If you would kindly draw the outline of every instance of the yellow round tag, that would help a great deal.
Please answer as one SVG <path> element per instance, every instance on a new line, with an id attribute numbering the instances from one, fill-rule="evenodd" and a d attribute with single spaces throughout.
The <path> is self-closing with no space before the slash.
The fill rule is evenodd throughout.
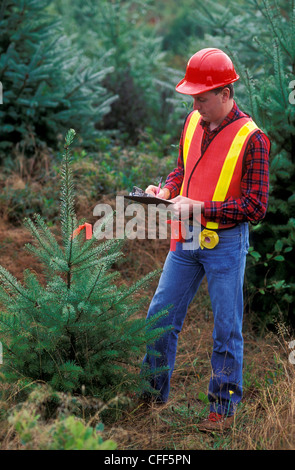
<path id="1" fill-rule="evenodd" d="M 218 234 L 214 231 L 213 231 L 205 229 L 199 234 L 199 242 L 201 249 L 205 248 L 212 249 L 219 243 L 219 238 Z"/>

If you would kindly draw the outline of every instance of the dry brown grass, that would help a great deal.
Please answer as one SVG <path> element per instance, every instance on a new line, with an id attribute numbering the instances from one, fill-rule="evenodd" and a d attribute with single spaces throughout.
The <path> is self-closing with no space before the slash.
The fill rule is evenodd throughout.
<path id="1" fill-rule="evenodd" d="M 246 316 L 244 329 L 245 349 L 244 376 L 244 397 L 231 430 L 221 434 L 205 434 L 198 431 L 196 423 L 207 414 L 208 406 L 204 401 L 211 372 L 210 363 L 213 322 L 210 301 L 208 295 L 205 281 L 190 308 L 179 341 L 175 371 L 172 378 L 170 398 L 165 406 L 145 405 L 133 401 L 118 414 L 116 420 L 105 418 L 105 439 L 113 439 L 121 450 L 154 450 L 245 449 L 286 450 L 295 449 L 295 365 L 288 361 L 289 352 L 288 341 L 294 340 L 281 328 L 275 333 L 262 337 L 255 336 Z M 124 248 L 125 261 L 114 267 L 120 270 L 123 282 L 130 283 L 154 269 L 162 266 L 169 246 L 169 242 L 133 240 L 128 241 Z M 38 271 L 40 266 L 27 255 L 23 256 L 23 244 L 28 241 L 28 233 L 20 228 L 8 227 L 4 225 L 0 228 L 1 264 L 8 268 L 15 276 L 21 279 L 23 270 L 29 266 Z M 0 439 L 3 449 L 20 448 L 21 444 L 12 426 L 5 420 L 0 420 Z M 147 288 L 147 295 L 151 297 L 157 285 L 157 278 Z M 1 404 L 5 416 L 12 401 L 12 394 L 9 400 Z M 94 417 L 85 417 L 85 424 L 92 423 Z"/>
<path id="2" fill-rule="evenodd" d="M 206 434 L 198 431 L 196 425 L 208 412 L 208 406 L 204 401 L 211 373 L 210 363 L 213 321 L 207 290 L 205 281 L 190 308 L 179 340 L 176 364 L 171 383 L 171 391 L 168 403 L 161 406 L 154 404 L 149 405 L 135 402 L 120 416 L 112 426 L 108 426 L 107 437 L 116 441 L 121 450 L 164 450 L 168 449 L 185 450 L 218 449 L 241 450 L 295 450 L 295 366 L 288 361 L 289 352 L 288 343 L 290 339 L 274 332 L 263 338 L 256 337 L 245 319 L 244 337 L 245 343 L 244 379 L 244 397 L 239 407 L 233 427 L 224 433 Z"/>

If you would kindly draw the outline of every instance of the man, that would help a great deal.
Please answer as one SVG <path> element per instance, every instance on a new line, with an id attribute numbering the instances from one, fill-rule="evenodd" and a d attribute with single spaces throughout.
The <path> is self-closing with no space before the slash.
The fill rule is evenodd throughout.
<path id="1" fill-rule="evenodd" d="M 169 251 L 159 283 L 148 312 L 148 319 L 167 306 L 172 305 L 167 316 L 158 322 L 156 326 L 172 326 L 173 328 L 154 344 L 154 350 L 158 351 L 158 356 L 149 348 L 142 364 L 155 372 L 150 386 L 158 392 L 156 401 L 164 404 L 168 400 L 170 381 L 174 366 L 178 339 L 189 305 L 206 274 L 214 318 L 213 348 L 211 360 L 212 372 L 208 393 L 210 412 L 209 417 L 197 426 L 201 431 L 221 430 L 231 425 L 238 404 L 242 397 L 243 340 L 242 333 L 243 305 L 243 286 L 246 256 L 248 249 L 248 222 L 257 222 L 265 216 L 268 198 L 268 160 L 270 148 L 269 140 L 248 115 L 239 110 L 233 98 L 233 83 L 239 79 L 231 60 L 224 52 L 218 49 L 208 48 L 195 53 L 188 62 L 184 79 L 175 87 L 177 92 L 191 96 L 194 104 L 192 112 L 187 116 L 181 137 L 177 167 L 169 175 L 158 196 L 164 199 L 172 199 L 174 211 L 180 211 L 183 204 L 188 204 L 191 211 L 196 203 L 201 209 L 202 227 L 201 246 L 191 250 L 184 249 L 182 241 L 176 242 L 176 249 Z M 157 187 L 152 185 L 145 190 L 149 193 L 157 194 Z M 169 372 L 158 373 L 157 369 L 163 366 L 169 367 Z"/>

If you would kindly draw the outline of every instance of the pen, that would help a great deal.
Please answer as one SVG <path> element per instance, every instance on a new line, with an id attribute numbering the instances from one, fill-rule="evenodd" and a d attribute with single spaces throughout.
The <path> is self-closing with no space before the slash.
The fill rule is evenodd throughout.
<path id="1" fill-rule="evenodd" d="M 156 196 L 159 194 L 161 187 L 163 177 L 161 177 L 160 180 L 157 190 Z"/>

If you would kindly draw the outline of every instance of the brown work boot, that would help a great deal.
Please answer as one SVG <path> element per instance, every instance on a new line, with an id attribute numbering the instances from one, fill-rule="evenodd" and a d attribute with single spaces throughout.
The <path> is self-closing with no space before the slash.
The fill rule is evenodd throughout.
<path id="1" fill-rule="evenodd" d="M 234 420 L 234 416 L 229 416 L 221 415 L 215 412 L 210 412 L 209 416 L 198 424 L 195 426 L 201 431 L 208 432 L 212 432 L 217 431 L 221 432 L 229 428 L 233 424 Z"/>

